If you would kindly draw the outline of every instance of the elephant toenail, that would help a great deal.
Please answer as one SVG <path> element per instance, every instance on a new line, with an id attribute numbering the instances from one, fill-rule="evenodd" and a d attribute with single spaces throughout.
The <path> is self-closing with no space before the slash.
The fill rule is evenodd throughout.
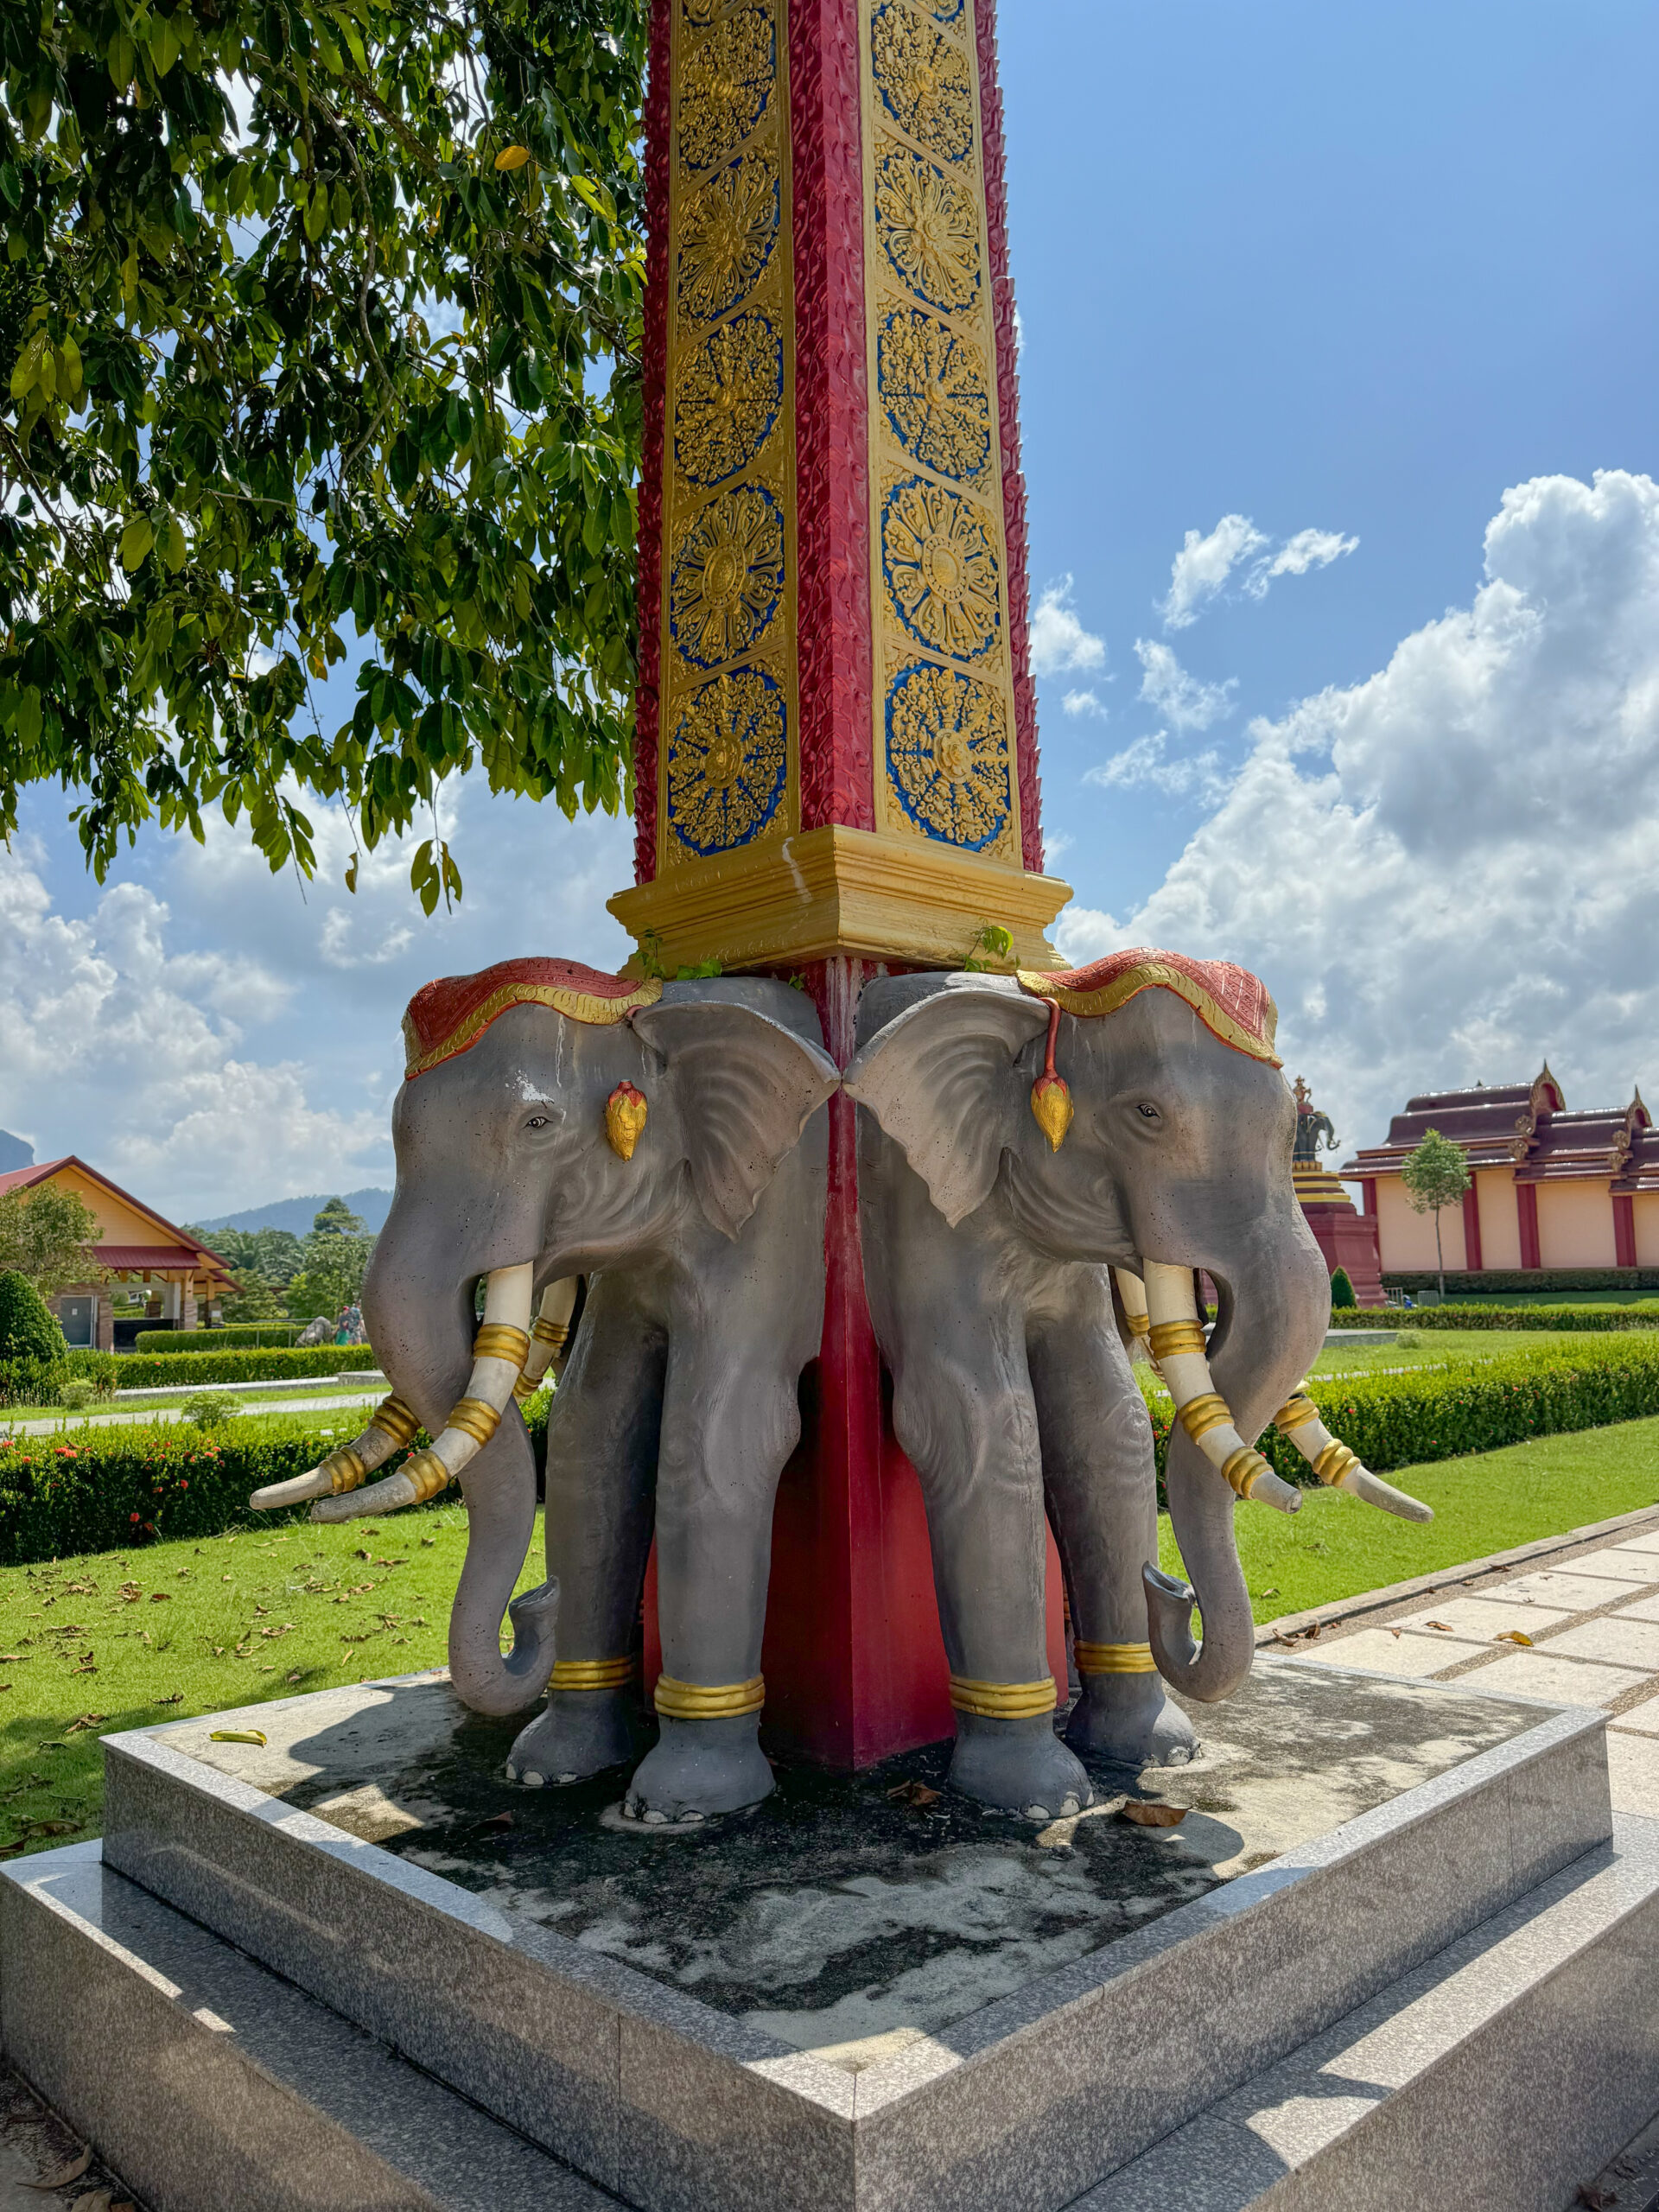
<path id="1" fill-rule="evenodd" d="M 532 1770 L 526 1770 L 523 1776 L 522 1779 L 524 1785 L 532 1789 L 538 1789 L 545 1786 L 544 1778 L 540 1773 Z"/>
<path id="2" fill-rule="evenodd" d="M 506 1778 L 511 1781 L 518 1781 L 519 1777 L 518 1768 L 509 1760 L 505 1764 L 505 1770 Z"/>
<path id="3" fill-rule="evenodd" d="M 1041 1805 L 1033 1803 L 1025 1807 L 1025 1814 L 1027 1818 L 1036 1821 L 1047 1821 L 1052 1816 L 1047 1808 Z"/>
<path id="4" fill-rule="evenodd" d="M 563 1784 L 573 1783 L 580 1778 L 575 1772 L 567 1772 L 560 1775 L 557 1778 L 559 1783 Z"/>
<path id="5" fill-rule="evenodd" d="M 668 1815 L 658 1808 L 649 1808 L 645 1811 L 643 1817 L 647 1825 L 667 1825 Z"/>
<path id="6" fill-rule="evenodd" d="M 1081 1809 L 1079 1800 L 1075 1794 L 1068 1794 L 1063 1801 L 1060 1815 L 1065 1817 L 1075 1815 Z"/>
<path id="7" fill-rule="evenodd" d="M 700 1810 L 688 1810 L 682 1815 L 682 1820 L 686 1824 L 702 1824 L 707 1816 Z"/>

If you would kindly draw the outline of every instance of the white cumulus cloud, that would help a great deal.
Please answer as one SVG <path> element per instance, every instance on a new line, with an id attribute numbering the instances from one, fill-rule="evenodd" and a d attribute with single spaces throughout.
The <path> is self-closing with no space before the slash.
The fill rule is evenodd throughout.
<path id="1" fill-rule="evenodd" d="M 1170 797 L 1185 797 L 1196 792 L 1207 802 L 1213 802 L 1226 787 L 1219 755 L 1212 750 L 1196 756 L 1169 758 L 1167 732 L 1161 730 L 1139 738 L 1105 761 L 1085 772 L 1084 783 L 1109 789 L 1154 788 Z"/>
<path id="2" fill-rule="evenodd" d="M 1187 628 L 1236 576 L 1244 593 L 1252 599 L 1264 598 L 1275 578 L 1305 575 L 1357 550 L 1358 538 L 1315 528 L 1304 529 L 1278 545 L 1247 516 L 1233 513 L 1224 516 L 1208 535 L 1190 528 L 1172 564 L 1170 589 L 1158 608 L 1166 629 Z"/>
<path id="3" fill-rule="evenodd" d="M 1039 677 L 1102 669 L 1107 658 L 1104 640 L 1087 631 L 1071 603 L 1074 580 L 1070 575 L 1043 590 L 1033 612 L 1030 628 L 1030 657 L 1033 671 Z"/>
<path id="4" fill-rule="evenodd" d="M 1281 1002 L 1281 1045 L 1294 1071 L 1306 1071 L 1347 1141 L 1374 1141 L 1410 1092 L 1528 1077 L 1548 1052 L 1573 1106 L 1623 1103 L 1639 1078 L 1659 1089 L 1659 486 L 1644 475 L 1606 470 L 1588 485 L 1564 475 L 1538 478 L 1509 490 L 1485 534 L 1484 578 L 1471 601 L 1406 637 L 1378 674 L 1305 700 L 1281 720 L 1252 723 L 1245 761 L 1156 891 L 1125 918 L 1073 906 L 1060 918 L 1058 944 L 1074 963 L 1137 943 L 1236 960 L 1261 973 Z M 1166 765 L 1154 741 L 1141 741 L 1094 780 L 1153 780 Z"/>
<path id="5" fill-rule="evenodd" d="M 385 1113 L 312 1104 L 303 1068 L 291 1061 L 265 1065 L 243 1051 L 243 1021 L 264 1019 L 287 1002 L 291 986 L 246 956 L 168 955 L 169 908 L 149 890 L 129 882 L 109 890 L 88 919 L 56 913 L 34 855 L 21 846 L 0 860 L 0 1026 L 9 1046 L 0 1078 L 0 1123 L 35 1143 L 38 1159 L 74 1151 L 177 1219 L 210 1208 L 227 1192 L 361 1183 L 390 1164 Z"/>
<path id="6" fill-rule="evenodd" d="M 1185 671 L 1173 649 L 1160 641 L 1136 639 L 1134 648 L 1144 671 L 1138 696 L 1150 704 L 1176 730 L 1202 730 L 1230 712 L 1237 680 L 1234 677 L 1219 683 L 1206 683 Z"/>

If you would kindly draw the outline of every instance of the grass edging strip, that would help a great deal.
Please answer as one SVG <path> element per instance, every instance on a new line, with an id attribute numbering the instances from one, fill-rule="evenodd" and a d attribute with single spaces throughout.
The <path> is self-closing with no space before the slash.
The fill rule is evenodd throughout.
<path id="1" fill-rule="evenodd" d="M 1659 1505 L 1652 1505 L 1475 1560 L 1280 1618 L 1255 1627 L 1255 1642 L 1258 1649 L 1294 1637 L 1313 1625 L 1322 1628 L 1338 1621 L 1360 1618 L 1500 1571 L 1659 1523 Z"/>

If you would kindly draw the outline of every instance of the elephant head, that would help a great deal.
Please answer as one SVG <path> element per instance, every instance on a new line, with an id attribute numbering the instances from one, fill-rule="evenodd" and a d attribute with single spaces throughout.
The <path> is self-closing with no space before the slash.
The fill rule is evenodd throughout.
<path id="1" fill-rule="evenodd" d="M 870 1037 L 847 1071 L 844 1085 L 899 1145 L 952 1227 L 988 1203 L 1005 1207 L 1025 1244 L 1054 1261 L 1111 1264 L 1128 1331 L 1147 1336 L 1179 1411 L 1166 1469 L 1171 1517 L 1192 1588 L 1145 1566 L 1150 1640 L 1165 1679 L 1200 1700 L 1226 1696 L 1247 1674 L 1255 1646 L 1251 1608 L 1236 1554 L 1232 1515 L 1241 1496 L 1296 1510 L 1301 1493 L 1274 1475 L 1251 1443 L 1275 1414 L 1329 1478 L 1415 1518 L 1426 1511 L 1374 1479 L 1320 1428 L 1307 1401 L 1293 1394 L 1322 1345 L 1329 1313 L 1328 1273 L 1295 1197 L 1290 1165 L 1297 1112 L 1273 1046 L 1276 1014 L 1264 986 L 1237 967 L 1141 950 L 1116 955 L 1088 969 L 1004 980 L 961 975 L 918 1001 Z M 1193 1296 L 1199 1269 L 1217 1285 L 1220 1321 L 1207 1346 Z M 1204 1620 L 1201 1649 L 1190 1633 L 1194 1594 Z"/>
<path id="2" fill-rule="evenodd" d="M 407 1076 L 393 1108 L 397 1190 L 362 1289 L 370 1341 L 395 1390 L 365 1435 L 307 1476 L 255 1495 L 267 1508 L 315 1498 L 313 1519 L 342 1521 L 422 1500 L 459 1478 L 468 1511 L 468 1548 L 449 1626 L 451 1680 L 465 1703 L 481 1713 L 510 1713 L 536 1700 L 550 1671 L 556 1587 L 547 1586 L 512 1603 L 513 1650 L 501 1656 L 499 1630 L 534 1529 L 535 1467 L 529 1436 L 512 1402 L 531 1350 L 531 1304 L 537 1290 L 658 1250 L 689 1218 L 734 1240 L 812 1112 L 838 1085 L 836 1066 L 816 1044 L 747 1002 L 741 982 L 633 982 L 568 963 L 530 958 L 424 987 L 406 1012 Z M 387 1479 L 360 1486 L 422 1425 L 435 1441 Z M 480 1281 L 486 1285 L 482 1326 L 474 1304 Z"/>

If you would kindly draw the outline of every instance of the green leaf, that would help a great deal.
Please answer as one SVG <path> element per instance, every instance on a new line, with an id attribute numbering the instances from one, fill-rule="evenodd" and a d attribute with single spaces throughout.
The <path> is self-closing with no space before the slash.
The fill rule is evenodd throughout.
<path id="1" fill-rule="evenodd" d="M 124 31 L 118 31 L 110 40 L 107 50 L 107 61 L 110 77 L 118 93 L 124 92 L 131 84 L 137 59 L 137 51 L 133 40 Z"/>
<path id="2" fill-rule="evenodd" d="M 25 689 L 19 695 L 12 719 L 13 728 L 19 741 L 25 746 L 33 747 L 40 737 L 42 725 L 41 702 L 39 690 L 32 686 Z"/>
<path id="3" fill-rule="evenodd" d="M 170 18 L 162 15 L 153 19 L 149 37 L 149 51 L 158 79 L 165 77 L 177 60 L 181 48 L 179 36 Z"/>
<path id="4" fill-rule="evenodd" d="M 177 515 L 168 515 L 163 527 L 162 539 L 162 556 L 169 571 L 175 574 L 183 567 L 188 553 L 188 546 L 184 531 Z"/>
<path id="5" fill-rule="evenodd" d="M 153 526 L 148 516 L 139 515 L 130 520 L 120 535 L 119 555 L 124 568 L 130 575 L 139 569 L 151 550 L 155 537 Z"/>

